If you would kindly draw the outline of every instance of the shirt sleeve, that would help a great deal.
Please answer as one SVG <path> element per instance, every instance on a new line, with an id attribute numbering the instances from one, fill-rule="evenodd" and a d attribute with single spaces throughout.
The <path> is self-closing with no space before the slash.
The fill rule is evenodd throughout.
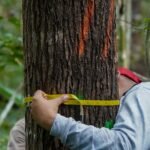
<path id="1" fill-rule="evenodd" d="M 50 134 L 59 138 L 63 144 L 64 144 L 73 150 L 77 150 L 81 149 L 88 150 L 107 150 L 135 150 L 139 149 L 139 150 L 143 149 L 143 138 L 146 136 L 144 135 L 145 129 L 145 124 L 143 127 L 143 123 L 149 123 L 147 111 L 148 111 L 148 106 L 150 106 L 150 102 L 148 98 L 150 94 L 149 92 L 142 90 L 143 91 L 136 90 L 129 93 L 123 98 L 123 102 L 121 106 L 120 107 L 118 114 L 116 118 L 116 122 L 113 129 L 110 130 L 106 128 L 98 128 L 80 123 L 71 118 L 67 118 L 58 114 L 52 126 Z M 143 96 L 144 93 L 144 98 Z"/>
<path id="2" fill-rule="evenodd" d="M 20 120 L 19 120 L 11 130 L 9 137 L 8 145 L 7 146 L 7 150 L 25 150 L 25 120 L 24 118 Z"/>

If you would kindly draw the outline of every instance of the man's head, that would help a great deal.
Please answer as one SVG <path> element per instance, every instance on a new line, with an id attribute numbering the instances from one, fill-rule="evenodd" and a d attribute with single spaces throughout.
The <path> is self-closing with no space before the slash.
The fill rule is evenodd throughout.
<path id="1" fill-rule="evenodd" d="M 122 95 L 123 97 L 123 94 L 127 91 L 133 86 L 136 84 L 138 84 L 142 82 L 140 78 L 133 72 L 125 68 L 121 67 L 119 67 L 118 70 L 118 79 L 119 93 L 119 97 L 120 99 Z"/>

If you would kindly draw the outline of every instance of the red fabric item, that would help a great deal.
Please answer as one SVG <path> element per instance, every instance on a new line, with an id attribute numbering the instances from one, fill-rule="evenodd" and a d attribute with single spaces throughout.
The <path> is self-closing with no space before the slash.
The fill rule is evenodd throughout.
<path id="1" fill-rule="evenodd" d="M 122 67 L 119 67 L 118 70 L 120 74 L 124 76 L 137 83 L 141 83 L 142 81 L 136 74 L 126 68 Z"/>

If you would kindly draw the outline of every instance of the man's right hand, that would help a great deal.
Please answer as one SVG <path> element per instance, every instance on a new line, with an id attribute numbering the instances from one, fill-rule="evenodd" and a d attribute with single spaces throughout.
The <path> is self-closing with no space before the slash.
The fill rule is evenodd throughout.
<path id="1" fill-rule="evenodd" d="M 42 127 L 48 130 L 50 129 L 54 121 L 58 111 L 59 105 L 60 105 L 66 101 L 68 100 L 68 95 L 64 95 L 58 98 L 53 100 L 49 100 L 44 97 L 45 93 L 43 91 L 39 90 L 35 92 L 32 103 L 31 104 L 31 111 L 33 119 Z"/>

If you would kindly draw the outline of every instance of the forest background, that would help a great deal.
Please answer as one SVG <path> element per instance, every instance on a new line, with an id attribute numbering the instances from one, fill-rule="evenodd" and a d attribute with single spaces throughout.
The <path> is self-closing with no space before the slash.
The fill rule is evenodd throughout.
<path id="1" fill-rule="evenodd" d="M 18 119 L 24 116 L 25 108 L 23 104 L 23 97 L 24 69 L 23 56 L 22 23 L 22 2 L 17 0 L 0 0 L 0 136 L 0 150 L 6 150 L 10 130 L 15 123 Z M 150 0 L 116 0 L 116 34 L 118 57 L 118 62 L 120 66 L 124 66 L 129 68 L 143 76 L 148 81 L 150 77 L 150 17 Z"/>

